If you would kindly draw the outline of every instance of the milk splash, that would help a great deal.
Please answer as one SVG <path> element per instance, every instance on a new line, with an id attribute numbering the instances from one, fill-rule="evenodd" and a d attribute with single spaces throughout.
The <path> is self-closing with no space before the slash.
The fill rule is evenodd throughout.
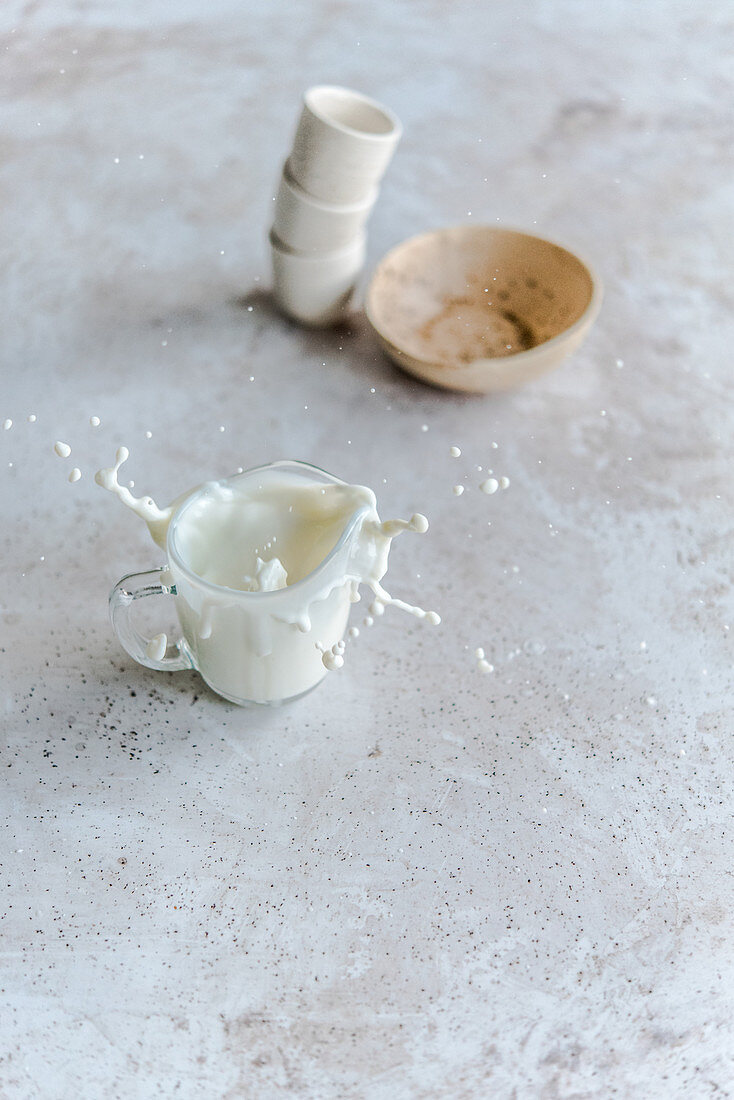
<path id="1" fill-rule="evenodd" d="M 351 603 L 360 601 L 359 586 L 366 583 L 373 595 L 371 614 L 380 616 L 389 605 L 437 626 L 441 616 L 392 596 L 380 583 L 387 571 L 391 540 L 406 531 L 424 533 L 428 528 L 427 517 L 416 513 L 409 519 L 380 520 L 373 490 L 357 485 L 298 482 L 274 471 L 266 486 L 239 489 L 237 479 L 211 483 L 180 496 L 170 505 L 161 509 L 150 496 L 137 497 L 118 481 L 120 469 L 129 456 L 127 447 L 119 447 L 114 466 L 99 470 L 94 478 L 99 485 L 115 495 L 144 521 L 155 544 L 165 549 L 170 520 L 189 497 L 193 499 L 177 520 L 176 539 L 182 556 L 191 572 L 222 590 L 278 594 L 313 573 L 330 554 L 354 516 L 358 515 L 345 568 L 311 599 L 311 604 L 326 600 L 335 588 L 347 586 Z M 345 640 L 326 647 L 314 640 L 325 670 L 343 667 Z M 311 630 L 311 605 L 303 606 L 294 601 L 298 610 L 288 619 L 273 609 L 272 619 L 295 625 L 304 634 Z M 205 601 L 201 608 L 197 634 L 202 641 L 211 638 L 214 611 Z M 160 649 L 162 639 L 157 639 L 156 654 Z"/>
<path id="2" fill-rule="evenodd" d="M 165 548 L 168 526 L 174 510 L 173 505 L 161 510 L 150 496 L 136 498 L 127 487 L 120 485 L 118 478 L 119 470 L 129 457 L 129 449 L 122 445 L 116 452 L 114 467 L 100 469 L 95 475 L 95 480 L 98 485 L 116 495 L 129 508 L 144 520 L 154 542 L 161 548 Z"/>

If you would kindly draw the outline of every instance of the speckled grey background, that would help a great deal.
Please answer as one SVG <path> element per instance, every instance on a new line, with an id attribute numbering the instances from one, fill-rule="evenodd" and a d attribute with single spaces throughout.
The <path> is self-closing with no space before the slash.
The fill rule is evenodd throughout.
<path id="1" fill-rule="evenodd" d="M 0 403 L 2 767 L 0 1093 L 5 1098 L 291 1097 L 454 1098 L 720 1097 L 734 1094 L 734 945 L 732 913 L 732 383 L 732 6 L 678 2 L 330 2 L 5 0 L 0 11 L 4 105 L 0 122 L 3 271 Z M 406 130 L 370 226 L 370 267 L 394 244 L 419 230 L 476 219 L 536 229 L 588 255 L 606 282 L 605 306 L 589 341 L 562 370 L 513 395 L 477 399 L 441 394 L 395 373 L 358 317 L 348 332 L 306 334 L 270 310 L 265 239 L 274 189 L 306 85 L 341 82 L 378 96 L 399 114 Z M 346 667 L 296 706 L 245 712 L 214 698 L 195 674 L 157 675 L 134 666 L 111 636 L 106 593 L 122 573 L 159 563 L 140 526 L 92 483 L 122 441 L 132 449 L 128 477 L 162 501 L 206 478 L 279 457 L 299 457 L 377 489 L 383 515 L 429 514 L 430 533 L 395 544 L 390 590 L 442 611 L 437 631 L 392 613 L 350 645 Z M 506 493 L 480 495 L 478 464 L 512 478 Z M 472 655 L 480 644 L 497 671 L 481 676 Z M 74 447 L 65 463 L 51 451 L 57 437 Z"/>

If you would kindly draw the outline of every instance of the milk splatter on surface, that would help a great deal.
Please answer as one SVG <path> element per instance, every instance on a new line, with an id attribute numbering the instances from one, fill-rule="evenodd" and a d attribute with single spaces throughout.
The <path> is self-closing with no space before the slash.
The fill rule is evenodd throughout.
<path id="1" fill-rule="evenodd" d="M 476 666 L 478 670 L 483 673 L 488 674 L 494 671 L 494 666 L 486 659 L 485 650 L 481 647 L 477 647 L 474 652 L 474 656 L 476 660 Z"/>
<path id="2" fill-rule="evenodd" d="M 6 418 L 3 423 L 3 427 L 6 431 L 11 429 L 13 425 L 13 420 L 10 418 Z"/>
<path id="3" fill-rule="evenodd" d="M 82 476 L 81 470 L 77 467 L 74 467 L 69 474 L 68 478 L 69 482 L 74 483 L 80 480 Z"/>
<path id="4" fill-rule="evenodd" d="M 71 447 L 68 443 L 58 440 L 54 443 L 54 450 L 57 455 L 62 458 L 68 458 L 71 453 Z"/>

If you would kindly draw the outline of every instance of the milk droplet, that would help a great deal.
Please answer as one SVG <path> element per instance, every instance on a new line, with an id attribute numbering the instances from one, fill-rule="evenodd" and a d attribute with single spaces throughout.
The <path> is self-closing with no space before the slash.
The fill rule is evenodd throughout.
<path id="1" fill-rule="evenodd" d="M 457 446 L 451 446 L 449 452 L 451 456 L 457 458 L 461 456 L 461 449 Z"/>
<path id="2" fill-rule="evenodd" d="M 82 476 L 81 471 L 78 467 L 74 467 L 71 471 L 68 478 L 69 482 L 73 483 L 79 480 Z"/>
<path id="3" fill-rule="evenodd" d="M 485 650 L 481 647 L 477 647 L 475 651 L 475 657 L 479 660 L 483 660 L 485 657 Z"/>
<path id="4" fill-rule="evenodd" d="M 94 415 L 90 417 L 89 422 L 92 427 L 98 427 L 101 422 L 98 416 Z"/>
<path id="5" fill-rule="evenodd" d="M 148 430 L 145 432 L 145 436 L 147 439 L 151 439 L 152 437 L 152 431 Z"/>
<path id="6" fill-rule="evenodd" d="M 504 476 L 499 479 L 499 485 L 500 489 L 505 489 L 509 487 L 510 483 L 510 478 Z"/>
<path id="7" fill-rule="evenodd" d="M 13 423 L 12 419 L 8 418 L 4 420 L 3 426 L 4 430 L 8 430 L 12 427 Z"/>
<path id="8" fill-rule="evenodd" d="M 57 440 L 54 445 L 54 450 L 57 455 L 62 458 L 67 458 L 71 453 L 71 447 L 65 442 Z"/>
<path id="9" fill-rule="evenodd" d="M 490 495 L 495 493 L 499 487 L 499 483 L 496 478 L 490 477 L 481 483 L 479 487 L 482 492 Z"/>
<path id="10" fill-rule="evenodd" d="M 484 659 L 480 659 L 477 663 L 477 666 L 480 671 L 486 674 L 490 673 L 494 671 L 494 666 Z"/>
<path id="11" fill-rule="evenodd" d="M 464 486 L 458 484 L 453 486 L 452 491 L 456 496 L 461 496 L 464 492 Z"/>
<path id="12" fill-rule="evenodd" d="M 355 638 L 359 636 L 360 632 L 358 627 L 353 626 L 349 628 L 348 634 L 350 638 Z"/>
<path id="13" fill-rule="evenodd" d="M 146 647 L 146 654 L 152 661 L 161 661 L 165 655 L 167 646 L 167 637 L 166 633 L 159 633 L 150 639 Z"/>
<path id="14" fill-rule="evenodd" d="M 35 414 L 30 414 L 27 419 L 29 423 L 35 423 L 37 419 L 37 418 Z"/>
<path id="15" fill-rule="evenodd" d="M 335 671 L 344 667 L 344 659 L 343 655 L 345 648 L 345 642 L 341 640 L 334 645 L 330 650 L 324 648 L 321 643 L 316 642 L 316 648 L 320 650 L 322 654 L 322 662 L 325 668 L 330 671 Z"/>
<path id="16" fill-rule="evenodd" d="M 422 426 L 421 424 L 421 430 L 422 432 L 426 432 L 430 429 L 429 428 L 427 424 L 423 424 Z"/>

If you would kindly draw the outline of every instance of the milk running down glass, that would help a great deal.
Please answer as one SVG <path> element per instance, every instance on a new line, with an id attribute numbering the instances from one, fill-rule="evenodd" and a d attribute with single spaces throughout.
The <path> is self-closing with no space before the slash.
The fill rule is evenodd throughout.
<path id="1" fill-rule="evenodd" d="M 128 452 L 121 447 L 114 467 L 98 472 L 97 482 L 114 492 L 145 520 L 155 541 L 167 549 L 169 567 L 159 583 L 136 591 L 130 577 L 119 583 L 111 597 L 113 619 L 124 646 L 140 662 L 154 668 L 196 667 L 214 690 L 234 702 L 277 702 L 298 696 L 317 684 L 329 669 L 340 667 L 350 604 L 359 600 L 359 584 L 366 583 L 373 591 L 376 608 L 393 605 L 436 624 L 440 617 L 391 597 L 382 586 L 392 539 L 404 530 L 425 531 L 428 525 L 424 516 L 380 522 L 373 492 L 367 487 L 350 485 L 304 463 L 280 462 L 207 484 L 177 500 L 169 509 L 159 509 L 151 498 L 135 498 L 116 478 Z M 162 657 L 166 639 L 146 643 L 129 624 L 128 609 L 133 600 L 153 591 L 174 593 L 183 633 L 176 658 Z"/>

